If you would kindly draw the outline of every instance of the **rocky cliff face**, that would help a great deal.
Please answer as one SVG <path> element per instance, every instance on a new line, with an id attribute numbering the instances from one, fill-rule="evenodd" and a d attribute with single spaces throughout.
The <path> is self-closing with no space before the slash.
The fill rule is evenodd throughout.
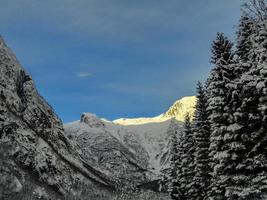
<path id="1" fill-rule="evenodd" d="M 22 195 L 26 192 L 33 196 L 44 196 L 49 194 L 59 198 L 71 194 L 77 194 L 79 191 L 78 185 L 85 184 L 93 184 L 112 189 L 113 183 L 104 175 L 89 165 L 85 161 L 81 159 L 78 153 L 65 136 L 61 120 L 57 116 L 45 100 L 41 97 L 36 89 L 31 76 L 26 73 L 17 60 L 15 56 L 6 45 L 1 37 L 0 39 L 0 148 L 0 154 L 1 158 L 0 169 L 0 187 L 0 199 L 10 199 L 14 196 Z"/>

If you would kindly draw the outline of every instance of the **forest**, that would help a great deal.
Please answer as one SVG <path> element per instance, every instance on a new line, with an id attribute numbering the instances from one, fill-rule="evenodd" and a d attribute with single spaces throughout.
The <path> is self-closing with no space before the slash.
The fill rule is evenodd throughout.
<path id="1" fill-rule="evenodd" d="M 255 200 L 267 198 L 267 75 L 267 2 L 263 0 L 251 0 L 242 6 L 242 14 L 237 29 L 235 42 L 230 41 L 223 33 L 218 33 L 212 44 L 212 53 L 211 62 L 214 67 L 205 83 L 197 85 L 197 99 L 196 110 L 193 118 L 188 117 L 184 125 L 184 134 L 179 138 L 174 134 L 172 138 L 172 155 L 168 191 L 173 199 L 212 199 L 216 200 L 223 199 L 246 199 Z"/>

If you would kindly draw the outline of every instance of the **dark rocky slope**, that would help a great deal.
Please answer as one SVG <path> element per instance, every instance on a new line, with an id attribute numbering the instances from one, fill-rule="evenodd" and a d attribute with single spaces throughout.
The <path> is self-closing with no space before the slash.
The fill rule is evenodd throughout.
<path id="1" fill-rule="evenodd" d="M 60 198 L 77 194 L 81 191 L 81 185 L 94 185 L 94 187 L 106 188 L 107 191 L 114 189 L 114 183 L 111 181 L 102 173 L 93 168 L 80 158 L 78 153 L 65 136 L 61 120 L 57 116 L 49 105 L 39 94 L 30 75 L 28 75 L 18 62 L 15 56 L 7 46 L 2 38 L 0 38 L 0 148 L 0 157 L 1 155 L 0 172 L 0 199 L 11 199 L 17 195 L 25 196 L 25 190 L 29 195 L 42 196 L 56 196 Z"/>

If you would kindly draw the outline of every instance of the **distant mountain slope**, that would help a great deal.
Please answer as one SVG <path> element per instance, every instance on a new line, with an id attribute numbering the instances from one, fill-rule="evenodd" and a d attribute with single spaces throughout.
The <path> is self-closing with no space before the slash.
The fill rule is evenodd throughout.
<path id="1" fill-rule="evenodd" d="M 121 119 L 110 121 L 98 118 L 96 115 L 88 113 L 83 113 L 80 120 L 64 125 L 66 132 L 81 149 L 82 151 L 82 157 L 89 162 L 96 164 L 94 166 L 107 174 L 121 177 L 125 177 L 126 174 L 136 183 L 140 184 L 150 180 L 158 179 L 163 175 L 165 170 L 168 166 L 169 153 L 170 143 L 169 145 L 170 130 L 174 128 L 181 132 L 182 130 L 182 122 L 187 112 L 191 115 L 193 115 L 196 98 L 194 97 L 185 97 L 177 101 L 169 108 L 167 112 L 156 117 L 148 118 L 125 119 Z"/>
<path id="2" fill-rule="evenodd" d="M 139 152 L 134 151 L 114 136 L 114 133 L 118 131 L 123 131 L 119 127 L 113 126 L 107 122 L 101 120 L 94 115 L 88 113 L 84 113 L 81 117 L 80 121 L 78 121 L 65 125 L 66 132 L 71 139 L 76 142 L 79 149 L 81 149 L 83 159 L 90 163 L 93 166 L 106 174 L 108 176 L 113 178 L 111 179 L 117 179 L 117 178 L 133 180 L 136 184 L 140 184 L 146 181 L 145 173 L 147 172 L 147 162 L 148 155 L 144 154 L 144 151 L 140 145 L 137 148 Z"/>

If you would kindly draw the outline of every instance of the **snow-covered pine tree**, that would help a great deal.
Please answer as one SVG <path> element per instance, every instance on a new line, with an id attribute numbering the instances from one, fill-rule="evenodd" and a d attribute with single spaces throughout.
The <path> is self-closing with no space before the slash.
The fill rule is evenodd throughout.
<path id="1" fill-rule="evenodd" d="M 228 64 L 229 62 L 232 58 L 233 57 L 232 48 L 233 45 L 227 37 L 225 37 L 223 33 L 217 33 L 217 36 L 215 40 L 212 45 L 212 54 L 211 63 L 216 64 L 214 65 L 223 64 Z"/>
<path id="2" fill-rule="evenodd" d="M 257 24 L 255 19 L 247 13 L 243 12 L 239 25 L 237 33 L 237 39 L 236 52 L 237 58 L 234 63 L 230 64 L 234 69 L 234 81 L 233 79 L 228 83 L 226 85 L 230 94 L 231 94 L 228 102 L 226 108 L 229 115 L 228 120 L 228 124 L 229 125 L 225 124 L 227 128 L 224 132 L 223 142 L 224 146 L 224 152 L 227 152 L 227 159 L 224 159 L 224 163 L 228 163 L 222 168 L 224 168 L 223 172 L 224 176 L 228 182 L 227 187 L 225 187 L 225 198 L 230 199 L 234 199 L 239 198 L 239 194 L 242 189 L 246 187 L 244 182 L 248 182 L 249 178 L 245 176 L 240 167 L 245 165 L 240 164 L 245 156 L 246 152 L 246 146 L 243 139 L 245 131 L 243 125 L 247 121 L 236 116 L 241 116 L 240 108 L 243 103 L 243 97 L 239 94 L 242 94 L 242 84 L 240 81 L 241 76 L 251 69 L 256 58 L 257 53 L 256 52 L 254 46 L 255 45 L 254 41 L 257 35 Z"/>
<path id="3" fill-rule="evenodd" d="M 167 132 L 170 134 L 170 147 L 171 145 L 170 152 L 170 157 L 171 155 L 170 162 L 168 186 L 168 191 L 171 198 L 175 200 L 179 200 L 181 197 L 181 195 L 178 189 L 179 183 L 179 182 L 177 179 L 177 172 L 179 169 L 180 158 L 180 154 L 178 142 L 178 135 L 177 137 L 178 131 L 177 126 L 175 121 L 173 120 L 172 120 L 169 127 Z"/>
<path id="4" fill-rule="evenodd" d="M 237 67 L 245 69 L 241 75 L 233 83 L 235 89 L 232 93 L 232 98 L 229 105 L 233 110 L 233 119 L 229 124 L 227 128 L 227 134 L 224 135 L 224 142 L 230 151 L 229 157 L 231 158 L 226 168 L 230 178 L 228 179 L 230 183 L 226 189 L 225 193 L 226 199 L 264 199 L 262 195 L 266 195 L 267 189 L 267 138 L 267 122 L 266 118 L 267 108 L 267 94 L 266 90 L 267 86 L 267 63 L 266 59 L 267 55 L 267 14 L 267 5 L 265 0 L 251 0 L 247 13 L 247 17 L 251 26 L 244 26 L 238 32 L 248 32 L 240 35 L 247 35 L 240 44 L 252 46 L 247 51 L 241 46 L 244 51 L 239 51 L 240 46 L 237 45 L 237 53 L 240 52 Z M 252 31 L 247 29 L 252 28 Z M 238 43 L 240 38 L 238 36 Z"/>
<path id="5" fill-rule="evenodd" d="M 241 75 L 245 72 L 249 70 L 251 66 L 251 62 L 250 61 L 255 57 L 255 53 L 252 50 L 253 42 L 256 32 L 256 27 L 257 25 L 254 19 L 246 13 L 244 11 L 243 13 L 240 20 L 239 19 L 239 24 L 237 33 L 236 52 L 237 58 L 235 68 L 235 72 L 236 78 L 240 78 Z"/>
<path id="6" fill-rule="evenodd" d="M 228 180 L 228 174 L 225 173 L 225 170 L 228 164 L 229 156 L 229 151 L 226 147 L 224 141 L 224 136 L 226 132 L 226 129 L 229 123 L 228 121 L 231 116 L 229 111 L 231 107 L 227 106 L 231 99 L 231 93 L 226 86 L 231 83 L 235 76 L 234 73 L 233 57 L 232 48 L 232 44 L 222 33 L 218 33 L 217 37 L 212 46 L 212 54 L 213 54 L 211 62 L 215 65 L 214 69 L 212 70 L 207 82 L 207 110 L 210 115 L 208 117 L 211 125 L 210 144 L 209 150 L 212 162 L 213 176 L 212 181 L 211 188 L 208 193 L 211 199 L 223 199 Z"/>
<path id="7" fill-rule="evenodd" d="M 194 178 L 194 159 L 195 145 L 195 141 L 193 137 L 192 124 L 191 126 L 190 116 L 187 114 L 185 118 L 184 128 L 184 132 L 181 138 L 180 139 L 179 147 L 180 160 L 179 167 L 177 172 L 177 176 L 179 183 L 179 190 L 182 194 L 182 198 L 180 199 L 186 199 L 188 200 L 193 199 L 191 200 L 196 199 L 196 191 L 194 185 L 193 176 Z"/>
<path id="8" fill-rule="evenodd" d="M 247 61 L 249 56 L 248 56 L 252 47 L 252 40 L 251 36 L 255 33 L 255 23 L 254 19 L 245 13 L 243 13 L 239 21 L 239 24 L 237 34 L 236 49 L 237 47 L 236 53 L 239 59 L 242 60 Z"/>
<path id="9" fill-rule="evenodd" d="M 193 132 L 196 145 L 195 154 L 194 153 L 195 158 L 194 163 L 195 161 L 194 177 L 193 179 L 197 193 L 196 199 L 203 200 L 206 195 L 207 197 L 207 190 L 210 184 L 211 173 L 210 164 L 209 153 L 209 149 L 210 125 L 208 119 L 207 104 L 207 100 L 204 88 L 200 82 L 198 82 L 197 87 L 197 101 L 195 109 L 195 113 L 193 121 Z"/>
<path id="10" fill-rule="evenodd" d="M 237 33 L 237 37 L 236 42 L 237 40 L 235 55 L 235 59 L 233 64 L 235 79 L 230 83 L 227 84 L 227 87 L 231 93 L 231 99 L 228 107 L 232 109 L 232 113 L 236 111 L 237 108 L 241 106 L 242 102 L 242 97 L 241 99 L 239 95 L 241 92 L 241 86 L 242 86 L 239 82 L 239 81 L 241 77 L 245 72 L 249 71 L 255 61 L 256 57 L 256 53 L 253 47 L 257 31 L 257 24 L 255 18 L 249 15 L 249 13 L 244 10 L 243 11 L 240 21 L 239 19 L 239 24 Z M 233 118 L 231 118 L 230 123 L 233 123 Z"/>
<path id="11" fill-rule="evenodd" d="M 257 31 L 256 36 L 254 39 L 252 48 L 253 56 L 249 55 L 250 61 L 252 65 L 249 71 L 243 74 L 239 81 L 237 83 L 241 88 L 238 97 L 242 100 L 242 104 L 237 108 L 234 114 L 234 123 L 227 128 L 234 133 L 235 138 L 239 138 L 243 144 L 238 143 L 234 144 L 236 155 L 237 166 L 233 172 L 233 186 L 228 188 L 227 194 L 228 198 L 257 199 L 263 199 L 262 195 L 267 193 L 267 129 L 266 125 L 267 101 L 267 95 L 266 91 L 267 85 L 267 29 L 266 25 L 267 21 L 260 18 L 257 19 Z"/>

